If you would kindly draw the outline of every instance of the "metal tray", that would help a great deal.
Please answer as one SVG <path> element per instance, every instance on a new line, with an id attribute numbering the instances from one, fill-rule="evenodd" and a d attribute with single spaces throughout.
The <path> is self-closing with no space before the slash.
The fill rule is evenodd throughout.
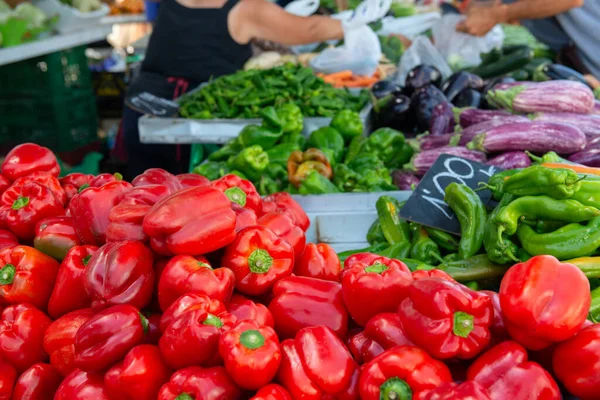
<path id="1" fill-rule="evenodd" d="M 377 218 L 375 204 L 378 198 L 383 195 L 389 195 L 400 201 L 406 201 L 410 196 L 412 191 L 393 191 L 389 192 L 365 193 L 351 193 L 303 196 L 299 195 L 292 196 L 305 210 L 312 223 L 306 233 L 306 242 L 321 243 L 326 243 L 330 245 L 338 252 L 368 247 L 369 245 L 366 239 L 366 235 L 371 225 Z"/>
<path id="2" fill-rule="evenodd" d="M 236 137 L 245 126 L 252 124 L 260 125 L 262 121 L 258 119 L 229 119 L 197 120 L 181 118 L 162 118 L 146 115 L 139 119 L 138 126 L 141 143 L 178 144 L 209 143 L 216 144 L 224 144 Z M 331 118 L 323 117 L 305 117 L 303 133 L 306 137 L 316 129 L 330 125 Z M 370 120 L 371 104 L 367 104 L 360 113 L 366 133 L 370 132 L 371 124 Z"/>

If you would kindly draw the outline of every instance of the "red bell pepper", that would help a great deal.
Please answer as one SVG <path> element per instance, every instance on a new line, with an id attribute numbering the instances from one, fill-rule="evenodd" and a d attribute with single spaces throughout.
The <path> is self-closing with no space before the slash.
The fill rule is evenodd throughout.
<path id="1" fill-rule="evenodd" d="M 202 294 L 193 293 L 189 293 L 182 296 L 169 306 L 162 315 L 160 319 L 160 331 L 164 333 L 171 324 L 185 314 L 198 310 L 203 310 L 212 315 L 218 315 L 227 311 L 222 302 Z"/>
<path id="2" fill-rule="evenodd" d="M 151 209 L 144 218 L 143 225 L 144 232 L 151 237 L 152 247 L 162 253 L 166 250 L 173 254 L 199 255 L 208 253 L 226 246 L 235 239 L 236 216 L 231 207 L 229 199 L 220 191 L 211 187 L 206 186 L 186 189 L 173 194 L 162 200 Z"/>
<path id="3" fill-rule="evenodd" d="M 277 384 L 270 384 L 261 388 L 250 400 L 293 400 L 291 396 L 287 390 L 283 387 Z"/>
<path id="4" fill-rule="evenodd" d="M 256 226 L 243 229 L 231 244 L 226 247 L 221 263 L 233 271 L 236 279 L 235 286 L 238 291 L 244 294 L 257 296 L 267 293 L 278 280 L 292 274 L 294 262 L 294 255 L 292 246 L 269 229 L 261 226 Z"/>
<path id="5" fill-rule="evenodd" d="M 255 187 L 250 181 L 243 179 L 236 175 L 230 174 L 222 177 L 212 182 L 211 186 L 223 192 L 230 200 L 233 203 L 243 207 L 248 208 L 258 213 L 262 211 L 262 200 Z"/>
<path id="6" fill-rule="evenodd" d="M 172 174 L 163 169 L 157 168 L 152 168 L 145 171 L 145 172 L 139 175 L 131 182 L 134 187 L 144 186 L 149 185 L 162 185 L 168 187 L 170 192 L 173 193 L 182 189 L 182 186 L 178 179 Z"/>
<path id="7" fill-rule="evenodd" d="M 240 206 L 232 202 L 231 206 L 236 215 L 236 226 L 235 230 L 238 232 L 248 227 L 258 225 L 256 213 L 251 209 Z"/>
<path id="8" fill-rule="evenodd" d="M 0 400 L 11 400 L 14 386 L 17 378 L 17 372 L 13 366 L 9 363 L 5 361 L 0 358 Z"/>
<path id="9" fill-rule="evenodd" d="M 273 316 L 269 310 L 265 305 L 255 302 L 235 293 L 227 307 L 228 312 L 234 315 L 239 321 L 246 320 L 252 320 L 263 326 L 268 326 L 272 328 L 274 327 L 274 320 Z"/>
<path id="10" fill-rule="evenodd" d="M 348 343 L 348 347 L 354 358 L 360 365 L 370 361 L 386 350 L 399 345 L 413 345 L 413 343 L 408 339 L 404 333 L 399 315 L 394 313 L 381 313 L 371 318 L 363 330 L 349 338 Z"/>
<path id="11" fill-rule="evenodd" d="M 144 242 L 148 241 L 149 237 L 143 232 L 143 220 L 145 216 L 155 203 L 172 193 L 168 187 L 164 185 L 147 185 L 145 186 L 135 187 L 125 194 L 122 200 L 114 207 L 110 210 L 109 217 L 110 222 L 107 228 L 106 235 L 107 242 L 113 242 L 127 240 L 136 240 Z"/>
<path id="12" fill-rule="evenodd" d="M 531 350 L 539 350 L 549 346 L 553 343 L 563 341 L 573 336 L 579 331 L 587 316 L 591 302 L 589 282 L 581 270 L 572 264 L 562 263 L 552 256 L 536 256 L 524 263 L 516 264 L 507 271 L 502 280 L 500 288 L 500 302 L 508 332 L 514 340 Z"/>
<path id="13" fill-rule="evenodd" d="M 295 337 L 298 331 L 306 327 L 322 325 L 328 327 L 341 338 L 345 338 L 348 328 L 348 313 L 343 302 L 341 285 L 335 282 L 319 280 L 314 278 L 292 276 L 281 280 L 273 287 L 274 298 L 268 306 L 275 320 L 275 328 L 279 335 L 280 339 L 291 338 Z"/>
<path id="14" fill-rule="evenodd" d="M 192 399 L 201 400 L 242 400 L 242 395 L 241 390 L 237 387 L 228 375 L 223 367 L 204 368 L 193 366 L 175 372 L 171 377 L 170 381 L 163 386 L 160 391 L 157 400 L 188 400 Z"/>
<path id="15" fill-rule="evenodd" d="M 109 213 L 112 208 L 120 202 L 123 197 L 132 187 L 129 183 L 122 181 L 117 181 L 98 187 L 91 187 L 84 190 L 73 197 L 69 205 L 69 211 L 74 220 L 77 233 L 82 243 L 91 245 L 102 246 L 106 241 L 106 233 L 109 222 Z"/>
<path id="16" fill-rule="evenodd" d="M 158 342 L 162 333 L 160 327 L 161 314 L 153 313 L 147 311 L 143 312 L 148 321 L 148 331 L 144 340 L 142 344 L 158 345 Z"/>
<path id="17" fill-rule="evenodd" d="M 75 335 L 75 366 L 85 371 L 99 371 L 107 368 L 124 357 L 128 351 L 143 341 L 148 329 L 147 319 L 134 307 L 130 305 L 117 305 L 110 308 L 103 310 L 96 314 L 81 326 Z"/>
<path id="18" fill-rule="evenodd" d="M 168 369 L 163 360 L 160 351 L 157 346 L 149 345 L 139 345 L 130 350 L 125 357 L 123 361 L 117 364 L 108 370 L 104 376 L 104 383 L 109 397 L 114 400 L 155 400 L 162 385 L 169 381 L 170 376 L 172 372 Z"/>
<path id="19" fill-rule="evenodd" d="M 243 389 L 250 390 L 257 390 L 271 382 L 277 373 L 281 360 L 281 355 L 279 339 L 273 328 L 260 325 L 254 321 L 239 321 L 232 329 L 222 334 L 219 343 L 219 354 L 223 359 L 226 370 L 235 383 Z"/>
<path id="20" fill-rule="evenodd" d="M 7 178 L 4 175 L 0 174 L 0 195 L 6 191 L 11 185 L 11 181 Z"/>
<path id="21" fill-rule="evenodd" d="M 97 252 L 98 248 L 94 246 L 84 245 L 86 246 L 76 246 L 70 249 L 59 268 L 54 287 L 48 303 L 48 312 L 51 317 L 55 319 L 69 312 L 90 307 L 91 305 L 91 299 L 85 290 L 83 280 L 85 269 L 93 255 Z"/>
<path id="22" fill-rule="evenodd" d="M 192 173 L 185 173 L 183 174 L 176 175 L 177 180 L 179 181 L 183 189 L 199 186 L 206 186 L 210 185 L 211 181 L 204 176 Z"/>
<path id="23" fill-rule="evenodd" d="M 235 286 L 235 275 L 229 268 L 219 268 L 213 270 L 207 259 L 201 256 L 196 257 L 181 255 L 172 258 L 166 266 L 161 275 L 158 287 L 158 297 L 161 309 L 164 311 L 176 300 L 181 296 L 191 292 L 199 294 L 204 294 L 225 304 L 229 302 Z"/>
<path id="24" fill-rule="evenodd" d="M 90 187 L 101 187 L 109 183 L 119 182 L 123 180 L 123 176 L 119 173 L 109 174 L 111 173 L 101 173 L 103 174 L 96 175 L 90 182 Z"/>
<path id="25" fill-rule="evenodd" d="M 56 177 L 60 174 L 60 169 L 56 157 L 48 148 L 32 143 L 26 143 L 15 147 L 7 154 L 1 168 L 1 173 L 10 180 L 14 181 L 21 177 L 26 176 L 35 172 L 46 172 L 51 175 Z"/>
<path id="26" fill-rule="evenodd" d="M 30 241 L 34 239 L 36 224 L 44 218 L 64 215 L 64 209 L 62 204 L 47 187 L 35 182 L 30 182 L 10 192 L 11 196 L 2 196 L 1 209 L 0 213 L 4 226 L 18 237 L 21 241 Z"/>
<path id="27" fill-rule="evenodd" d="M 10 363 L 16 368 L 18 372 L 23 372 L 37 362 L 43 362 L 47 356 L 44 351 L 43 346 L 43 339 L 45 330 L 52 322 L 49 317 L 39 310 L 31 305 L 26 303 L 19 304 L 7 307 L 2 313 L 2 317 L 0 321 L 0 356 Z"/>
<path id="28" fill-rule="evenodd" d="M 46 330 L 44 335 L 43 344 L 44 351 L 50 355 L 50 364 L 54 367 L 65 377 L 75 369 L 74 361 L 75 353 L 74 343 L 76 334 L 80 327 L 90 319 L 94 314 L 91 309 L 87 308 L 71 312 L 59 318 L 50 325 Z"/>
<path id="29" fill-rule="evenodd" d="M 16 246 L 0 251 L 0 302 L 6 304 L 30 303 L 42 310 L 46 310 L 54 285 L 59 267 L 59 262 L 31 247 L 25 246 Z"/>
<path id="30" fill-rule="evenodd" d="M 153 293 L 154 283 L 153 254 L 149 249 L 138 241 L 111 242 L 103 246 L 93 255 L 85 269 L 83 277 L 83 281 L 86 292 L 91 299 L 91 306 L 95 311 L 120 304 L 129 304 L 141 309 L 149 304 Z"/>
<path id="31" fill-rule="evenodd" d="M 435 389 L 427 393 L 426 398 L 429 400 L 491 400 L 486 389 L 476 382 L 468 381 L 460 384 L 452 382 L 453 383 L 443 383 Z"/>
<path id="32" fill-rule="evenodd" d="M 47 187 L 59 201 L 63 207 L 66 205 L 67 197 L 59 181 L 56 177 L 44 172 L 36 172 L 24 177 L 19 178 L 2 194 L 1 198 L 2 204 L 13 204 L 15 200 L 19 197 L 23 187 L 28 183 L 35 182 Z"/>
<path id="33" fill-rule="evenodd" d="M 71 217 L 64 216 L 46 218 L 38 222 L 35 229 L 35 238 L 33 243 L 35 248 L 44 253 L 60 261 L 64 259 L 68 251 L 73 247 L 81 244 L 75 230 L 75 224 Z"/>
<path id="34" fill-rule="evenodd" d="M 258 219 L 257 224 L 265 227 L 271 230 L 281 238 L 288 242 L 294 250 L 294 256 L 296 260 L 303 252 L 306 245 L 306 239 L 304 231 L 293 223 L 291 218 L 284 214 L 273 212 L 271 213 L 267 213 L 263 215 Z"/>
<path id="35" fill-rule="evenodd" d="M 600 376 L 598 373 L 598 367 L 600 364 L 600 325 L 596 324 L 582 330 L 573 337 L 559 344 L 553 354 L 553 369 L 558 379 L 567 389 L 571 393 L 582 400 L 589 400 L 596 399 L 600 393 Z"/>
<path id="36" fill-rule="evenodd" d="M 291 394 L 294 399 L 317 400 L 328 398 L 335 399 L 359 399 L 357 383 L 360 369 L 342 342 L 329 328 L 322 326 L 314 326 L 300 330 L 294 339 L 287 339 L 281 343 L 282 359 L 278 375 L 278 380 Z"/>
<path id="37" fill-rule="evenodd" d="M 37 400 L 52 399 L 62 381 L 63 377 L 59 373 L 53 366 L 48 364 L 38 363 L 31 367 L 20 376 L 15 385 L 13 393 L 13 399 L 22 399 Z"/>
<path id="38" fill-rule="evenodd" d="M 18 239 L 14 234 L 9 231 L 4 229 L 0 229 L 0 250 L 2 250 L 6 248 L 13 247 L 19 245 Z"/>
<path id="39" fill-rule="evenodd" d="M 282 192 L 280 193 L 275 193 L 264 198 L 263 205 L 262 214 L 265 214 L 269 212 L 277 212 L 287 214 L 297 226 L 299 226 L 305 233 L 310 225 L 310 221 L 307 215 L 300 205 L 295 201 L 289 193 Z"/>
<path id="40" fill-rule="evenodd" d="M 448 367 L 440 361 L 434 359 L 421 349 L 414 346 L 398 346 L 386 351 L 362 367 L 359 385 L 361 400 L 398 399 L 426 399 L 425 393 L 444 383 L 452 382 L 452 378 Z"/>
<path id="41" fill-rule="evenodd" d="M 454 282 L 455 280 L 448 274 L 444 271 L 439 269 L 434 269 L 430 270 L 417 270 L 412 272 L 412 276 L 413 280 L 419 280 L 421 279 L 435 277 L 448 280 Z"/>
<path id="42" fill-rule="evenodd" d="M 500 304 L 500 298 L 498 293 L 496 292 L 486 290 L 482 290 L 478 292 L 489 296 L 491 300 L 494 312 L 493 313 L 493 318 L 492 323 L 490 326 L 490 331 L 492 335 L 492 340 L 490 344 L 494 345 L 506 340 L 510 340 L 504 321 L 503 313 Z"/>
<path id="43" fill-rule="evenodd" d="M 358 325 L 365 326 L 371 317 L 383 312 L 394 312 L 407 295 L 409 287 L 412 281 L 412 274 L 406 265 L 400 261 L 379 256 L 368 262 L 361 261 L 354 257 L 350 257 L 346 261 L 341 275 L 342 293 L 346 306 L 351 316 Z"/>
<path id="44" fill-rule="evenodd" d="M 490 349 L 474 361 L 467 371 L 467 379 L 477 382 L 487 390 L 491 400 L 517 399 L 522 400 L 560 400 L 562 396 L 553 378 L 539 364 L 528 361 L 527 352 L 523 347 L 515 342 L 506 341 Z"/>
<path id="45" fill-rule="evenodd" d="M 65 378 L 59 387 L 55 395 L 54 400 L 112 400 L 108 395 L 104 386 L 102 375 L 95 373 L 89 373 L 77 369 Z"/>
<path id="46" fill-rule="evenodd" d="M 440 359 L 456 358 L 467 359 L 473 358 L 487 346 L 491 339 L 490 331 L 493 315 L 493 308 L 489 297 L 474 291 L 461 284 L 436 277 L 421 279 L 413 282 L 408 291 L 408 297 L 402 301 L 398 311 L 402 321 L 402 325 L 407 336 L 414 343 L 425 350 L 434 357 Z"/>
<path id="47" fill-rule="evenodd" d="M 90 174 L 76 173 L 71 173 L 59 179 L 60 184 L 64 191 L 67 197 L 67 203 L 80 191 L 90 186 L 90 184 L 94 176 Z"/>
<path id="48" fill-rule="evenodd" d="M 307 243 L 301 256 L 296 262 L 294 270 L 294 274 L 298 276 L 302 276 L 332 281 L 339 282 L 339 274 L 341 270 L 341 264 L 336 252 L 332 247 L 324 243 L 319 244 Z"/>
<path id="49" fill-rule="evenodd" d="M 178 369 L 196 365 L 209 367 L 222 363 L 218 351 L 218 345 L 221 335 L 233 327 L 237 321 L 236 317 L 226 312 L 221 313 L 217 315 L 211 314 L 205 309 L 197 309 L 186 313 L 171 323 L 164 332 L 159 341 L 159 346 L 164 359 L 168 366 L 174 369 Z"/>

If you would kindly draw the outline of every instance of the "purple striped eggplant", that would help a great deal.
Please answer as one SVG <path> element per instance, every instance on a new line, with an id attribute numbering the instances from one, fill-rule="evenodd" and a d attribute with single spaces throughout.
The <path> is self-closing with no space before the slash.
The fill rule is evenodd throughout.
<path id="1" fill-rule="evenodd" d="M 570 124 L 575 126 L 581 130 L 584 134 L 590 138 L 592 138 L 600 135 L 600 116 L 591 114 L 587 115 L 583 114 L 567 113 L 536 113 L 533 119 L 535 121 L 556 122 Z"/>
<path id="2" fill-rule="evenodd" d="M 448 133 L 440 135 L 434 136 L 430 134 L 426 135 L 422 135 L 418 137 L 417 142 L 421 151 L 434 149 L 445 146 L 456 146 L 460 142 L 461 135 L 456 133 Z"/>
<path id="3" fill-rule="evenodd" d="M 525 152 L 521 151 L 510 151 L 496 156 L 488 160 L 487 164 L 490 165 L 496 166 L 500 168 L 506 169 L 525 168 L 531 166 L 531 160 L 529 156 Z"/>
<path id="4" fill-rule="evenodd" d="M 448 154 L 464 158 L 483 163 L 486 161 L 486 155 L 482 152 L 476 150 L 472 150 L 459 146 L 445 146 L 439 148 L 423 151 L 415 155 L 411 161 L 412 170 L 414 170 L 417 176 L 423 176 L 435 162 L 441 154 Z"/>
<path id="5" fill-rule="evenodd" d="M 418 185 L 420 181 L 419 177 L 417 177 L 415 173 L 411 171 L 405 170 L 397 170 L 392 172 L 391 176 L 393 181 L 393 184 L 397 186 L 399 190 L 414 190 L 414 186 Z"/>
<path id="6" fill-rule="evenodd" d="M 487 93 L 488 102 L 514 112 L 528 113 L 543 112 L 567 112 L 585 114 L 590 113 L 594 106 L 594 97 L 590 88 L 582 83 L 566 80 L 557 80 L 524 85 L 514 86 L 505 90 L 495 89 Z"/>
<path id="7" fill-rule="evenodd" d="M 593 109 L 592 109 L 591 113 L 596 115 L 600 114 L 600 100 L 595 100 Z"/>
<path id="8" fill-rule="evenodd" d="M 514 117 L 514 115 L 502 110 L 486 110 L 474 108 L 455 108 L 454 111 L 456 120 L 462 128 L 466 128 L 489 120 L 510 117 Z M 525 120 L 527 117 L 515 116 L 519 119 Z"/>
<path id="9" fill-rule="evenodd" d="M 575 153 L 568 157 L 568 160 L 572 162 L 585 165 L 591 167 L 600 167 L 600 148 L 592 148 L 590 149 L 586 149 L 579 152 Z"/>
<path id="10" fill-rule="evenodd" d="M 586 136 L 581 130 L 574 126 L 567 124 L 548 122 L 515 122 L 498 126 L 490 129 L 484 133 L 478 135 L 468 144 L 468 148 L 488 152 L 500 152 L 521 150 L 542 153 L 553 151 L 559 154 L 571 154 L 583 149 L 586 144 Z"/>
<path id="11" fill-rule="evenodd" d="M 509 123 L 518 122 L 527 122 L 531 121 L 526 117 L 517 115 L 510 115 L 503 118 L 496 118 L 492 119 L 470 126 L 466 128 L 461 131 L 461 138 L 458 145 L 465 146 L 475 138 L 479 134 L 485 133 L 490 129 L 495 127 Z"/>
<path id="12" fill-rule="evenodd" d="M 584 149 L 585 150 L 596 149 L 600 149 L 600 136 L 595 136 L 597 137 L 589 138 Z"/>
<path id="13" fill-rule="evenodd" d="M 442 102 L 434 107 L 430 123 L 429 134 L 435 136 L 453 132 L 456 124 L 454 117 L 453 109 L 452 105 L 448 102 Z"/>

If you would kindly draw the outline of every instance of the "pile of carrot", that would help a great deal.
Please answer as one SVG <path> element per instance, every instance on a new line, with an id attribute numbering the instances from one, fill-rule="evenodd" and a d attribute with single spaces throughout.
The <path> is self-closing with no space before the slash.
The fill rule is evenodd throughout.
<path id="1" fill-rule="evenodd" d="M 366 76 L 354 75 L 350 69 L 329 74 L 316 74 L 326 82 L 337 88 L 369 88 L 380 79 L 380 74 L 378 70 L 373 76 Z"/>

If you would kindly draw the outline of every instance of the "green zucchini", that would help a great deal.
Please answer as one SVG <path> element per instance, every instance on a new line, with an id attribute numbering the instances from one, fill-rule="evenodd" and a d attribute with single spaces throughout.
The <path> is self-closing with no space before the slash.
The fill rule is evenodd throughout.
<path id="1" fill-rule="evenodd" d="M 541 57 L 536 57 L 524 66 L 523 69 L 528 72 L 528 74 L 532 77 L 535 71 L 540 65 L 553 62 L 550 59 Z"/>
<path id="2" fill-rule="evenodd" d="M 531 75 L 524 69 L 518 69 L 508 74 L 509 77 L 511 77 L 517 81 L 526 81 L 530 79 Z"/>
<path id="3" fill-rule="evenodd" d="M 475 68 L 472 72 L 480 76 L 484 79 L 507 74 L 513 71 L 521 68 L 531 61 L 533 58 L 533 50 L 528 47 L 509 53 L 511 54 L 505 56 L 493 63 Z"/>

